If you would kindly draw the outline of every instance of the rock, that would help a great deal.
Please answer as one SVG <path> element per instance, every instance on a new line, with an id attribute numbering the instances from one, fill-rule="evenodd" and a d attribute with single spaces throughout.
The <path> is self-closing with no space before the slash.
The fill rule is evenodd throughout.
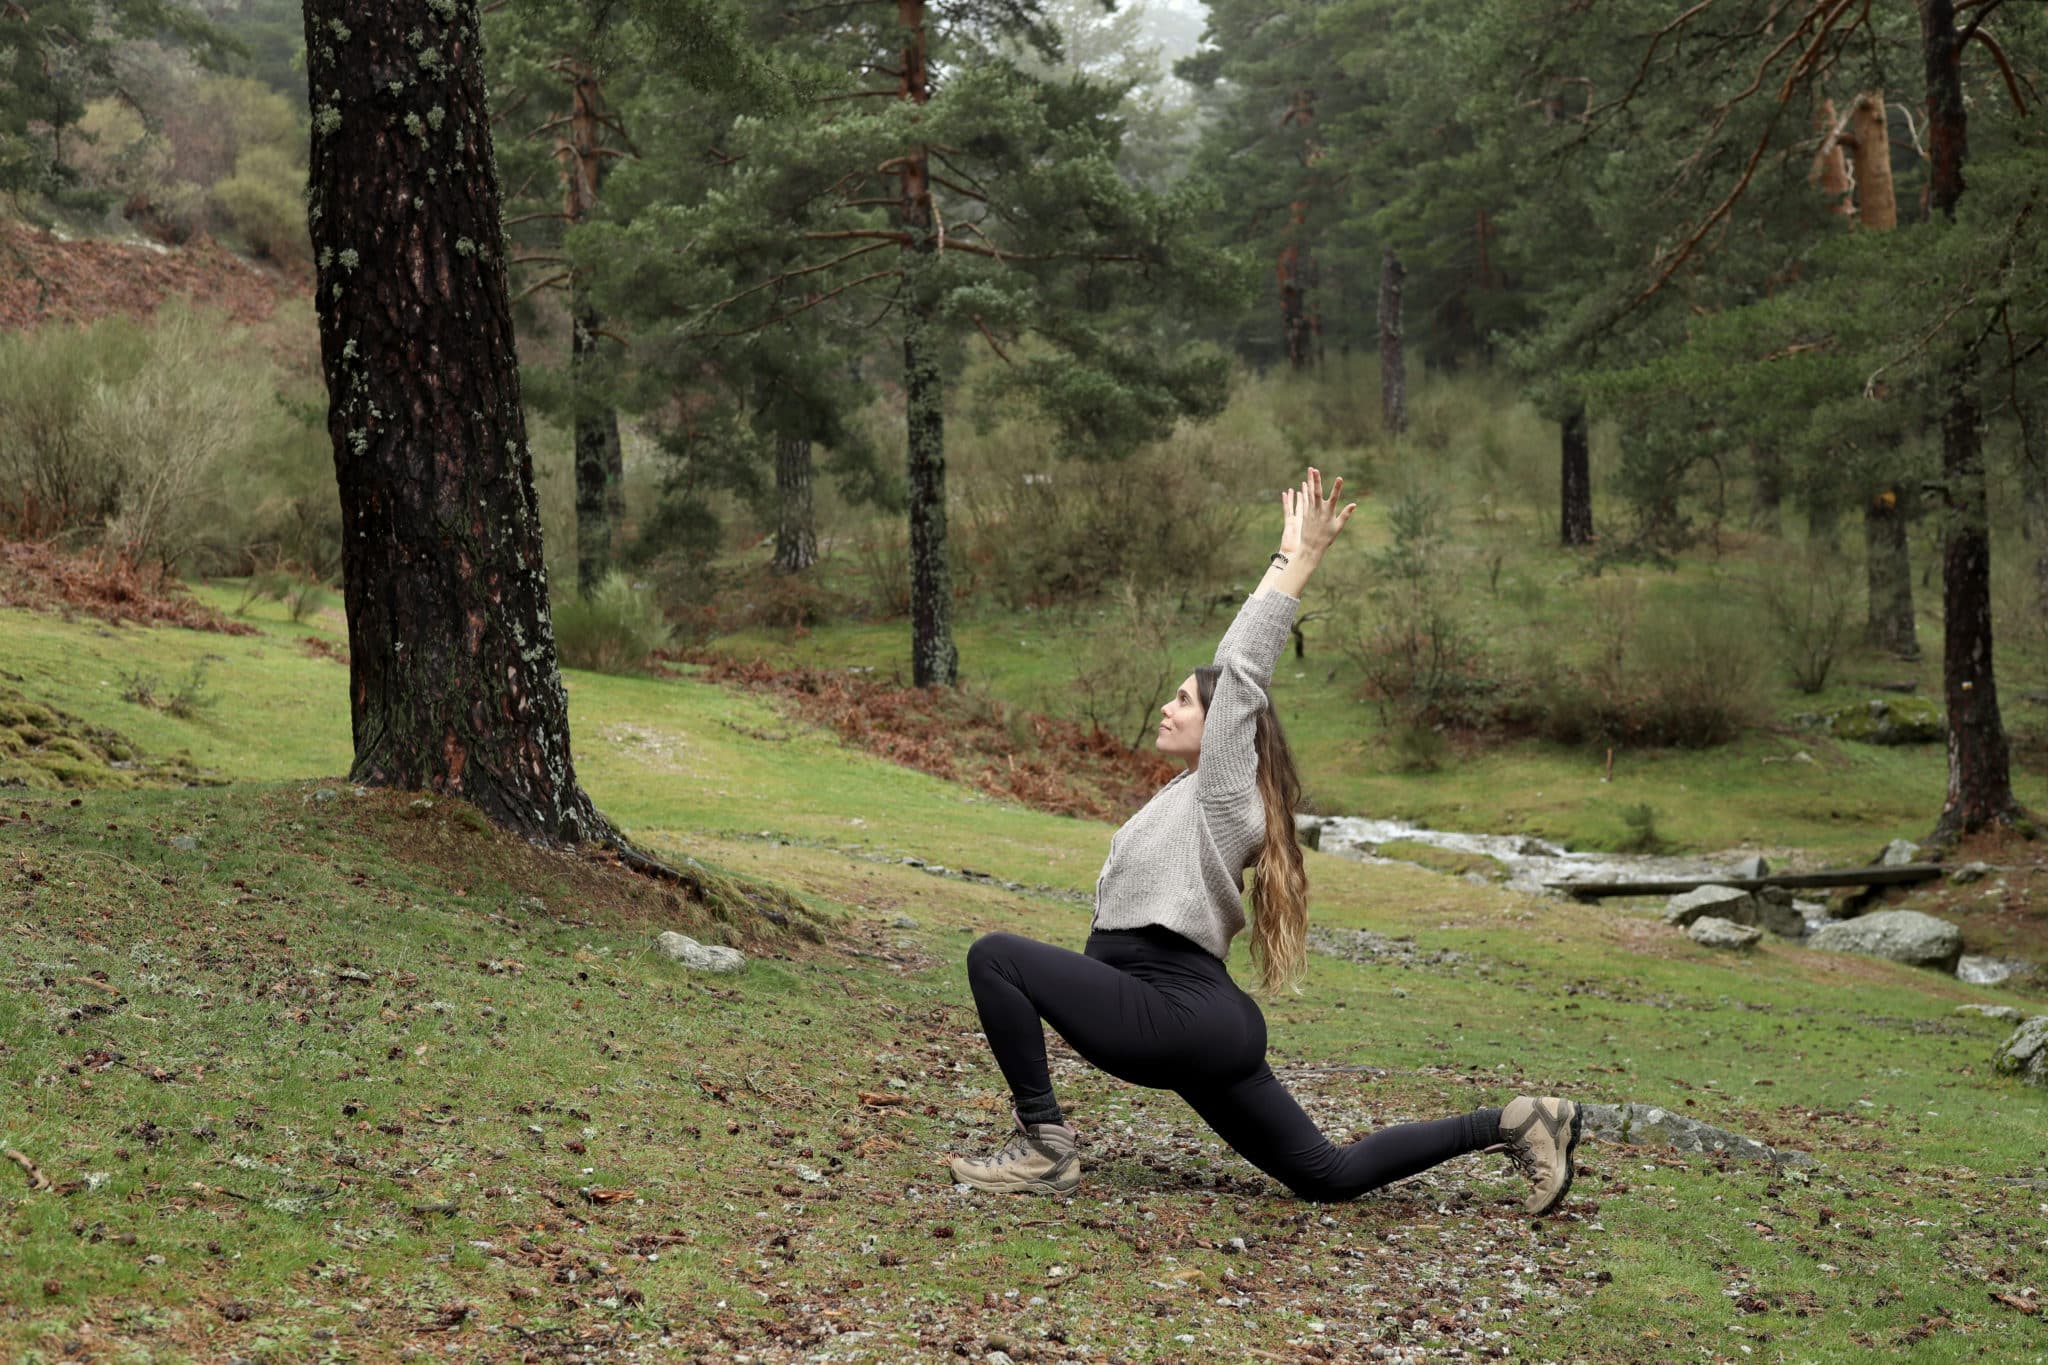
<path id="1" fill-rule="evenodd" d="M 1758 922 L 1762 927 L 1781 937 L 1802 938 L 1807 932 L 1807 915 L 1788 890 L 1780 887 L 1765 887 L 1756 894 Z"/>
<path id="2" fill-rule="evenodd" d="M 1921 852 L 1919 845 L 1907 840 L 1896 839 L 1887 844 L 1876 860 L 1877 866 L 1888 867 L 1908 865 L 1919 860 Z"/>
<path id="3" fill-rule="evenodd" d="M 1954 868 L 1948 875 L 1948 881 L 1954 885 L 1966 885 L 1981 880 L 1995 870 L 1989 865 L 1980 861 L 1973 861 Z"/>
<path id="4" fill-rule="evenodd" d="M 1665 922 L 1676 927 L 1687 926 L 1704 916 L 1710 915 L 1742 925 L 1757 924 L 1759 915 L 1755 899 L 1748 893 L 1730 887 L 1709 885 L 1671 898 L 1664 913 Z"/>
<path id="5" fill-rule="evenodd" d="M 1767 876 L 1769 872 L 1769 863 L 1760 855 L 1750 855 L 1738 860 L 1726 873 L 1730 878 L 1740 880 L 1752 880 Z"/>
<path id="6" fill-rule="evenodd" d="M 312 793 L 311 800 L 318 804 L 329 804 L 339 799 L 339 793 L 336 789 L 329 787 L 322 787 Z"/>
<path id="7" fill-rule="evenodd" d="M 1634 1103 L 1615 1105 L 1589 1103 L 1580 1105 L 1585 1133 L 1600 1139 L 1640 1145 L 1662 1145 L 1684 1152 L 1723 1153 L 1734 1159 L 1766 1161 L 1779 1166 L 1812 1166 L 1812 1158 L 1801 1152 L 1776 1149 L 1755 1140 L 1660 1107 Z"/>
<path id="8" fill-rule="evenodd" d="M 2015 1006 L 2004 1005 L 1966 1004 L 1956 1008 L 1955 1014 L 1975 1014 L 1992 1020 L 2018 1022 L 2024 1017 Z"/>
<path id="9" fill-rule="evenodd" d="M 1981 955 L 1964 955 L 1957 963 L 1955 973 L 1959 980 L 1972 984 L 1985 985 L 1996 985 L 2004 983 L 2017 974 L 2029 969 L 2030 964 L 2023 959 L 2004 959 Z"/>
<path id="10" fill-rule="evenodd" d="M 1296 813 L 1294 819 L 1298 843 L 1304 848 L 1319 850 L 1323 826 L 1320 817 Z"/>
<path id="11" fill-rule="evenodd" d="M 738 950 L 720 945 L 706 945 L 677 932 L 668 931 L 661 934 L 656 941 L 657 948 L 689 969 L 719 973 L 738 972 L 746 966 L 746 959 Z"/>
<path id="12" fill-rule="evenodd" d="M 1748 949 L 1763 937 L 1761 929 L 1714 916 L 1702 916 L 1691 923 L 1687 930 L 1688 937 L 1694 942 L 1706 947 L 1730 949 Z"/>
<path id="13" fill-rule="evenodd" d="M 2000 1074 L 2016 1076 L 2032 1084 L 2048 1086 L 2048 1014 L 2026 1019 L 1994 1054 L 1994 1068 Z"/>
<path id="14" fill-rule="evenodd" d="M 1818 720 L 1835 738 L 1878 745 L 1899 745 L 1940 742 L 1945 739 L 1945 723 L 1939 706 L 1931 698 L 1899 697 L 1891 700 L 1873 699 L 1863 703 L 1852 703 L 1820 714 Z"/>
<path id="15" fill-rule="evenodd" d="M 891 919 L 891 927 L 899 929 L 915 929 L 920 927 L 919 922 L 908 914 L 898 914 Z"/>
<path id="16" fill-rule="evenodd" d="M 1809 937 L 1809 946 L 1822 951 L 1851 952 L 1953 972 L 1962 952 L 1962 937 L 1958 926 L 1916 911 L 1892 910 L 1872 913 L 1853 920 L 1828 924 Z"/>
<path id="17" fill-rule="evenodd" d="M 523 913 L 539 916 L 547 915 L 547 906 L 544 900 L 538 896 L 528 895 L 520 899 L 517 904 L 517 908 Z"/>

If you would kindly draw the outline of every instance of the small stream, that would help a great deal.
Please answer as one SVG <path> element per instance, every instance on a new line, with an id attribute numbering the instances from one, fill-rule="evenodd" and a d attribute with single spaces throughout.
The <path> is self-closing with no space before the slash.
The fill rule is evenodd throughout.
<path id="1" fill-rule="evenodd" d="M 1508 887 L 1533 894 L 1557 895 L 1550 887 L 1555 883 L 1763 876 L 1763 858 L 1753 854 L 1666 856 L 1573 851 L 1534 836 L 1473 834 L 1426 829 L 1403 821 L 1336 816 L 1302 820 L 1319 826 L 1321 851 L 1366 862 L 1399 861 L 1380 858 L 1376 850 L 1385 843 L 1406 842 L 1490 858 L 1502 866 Z M 1996 985 L 2030 964 L 2021 960 L 1965 955 L 1957 965 L 1957 979 L 1973 984 Z M 1810 929 L 1828 921 L 1817 901 L 1794 901 L 1806 915 Z"/>

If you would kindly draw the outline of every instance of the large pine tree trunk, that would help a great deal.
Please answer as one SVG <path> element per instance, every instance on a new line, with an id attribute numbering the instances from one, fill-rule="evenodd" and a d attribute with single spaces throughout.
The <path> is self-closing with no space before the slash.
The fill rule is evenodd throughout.
<path id="1" fill-rule="evenodd" d="M 1976 357 L 1972 349 L 1956 359 L 1945 373 L 1941 425 L 1944 506 L 1944 683 L 1947 712 L 1948 781 L 1946 799 L 1933 836 L 1944 842 L 1985 827 L 2010 823 L 2021 814 L 2011 790 L 2009 753 L 1998 702 L 1994 666 L 1987 494 L 1976 389 Z M 1967 126 L 1961 79 L 1961 35 L 1956 28 L 1955 0 L 1921 0 L 1926 81 L 1930 209 L 1940 218 L 1952 220 L 1964 186 L 1963 169 L 1967 156 Z"/>
<path id="2" fill-rule="evenodd" d="M 812 442 L 805 437 L 781 436 L 777 439 L 776 479 L 778 502 L 778 524 L 773 569 L 779 573 L 801 572 L 811 567 L 818 558 L 812 495 Z"/>
<path id="3" fill-rule="evenodd" d="M 1752 442 L 1750 447 L 1755 501 L 1755 521 L 1759 529 L 1772 536 L 1782 535 L 1783 473 L 1783 459 L 1774 445 Z"/>
<path id="4" fill-rule="evenodd" d="M 571 279 L 572 354 L 570 367 L 575 450 L 574 468 L 578 535 L 577 558 L 579 592 L 588 597 L 613 566 L 621 492 L 615 480 L 615 461 L 618 443 L 616 410 L 605 400 L 594 377 L 597 348 L 604 322 L 580 280 Z M 601 89 L 588 64 L 573 60 L 564 65 L 570 77 L 572 104 L 558 159 L 564 171 L 564 217 L 571 229 L 589 220 L 596 209 L 604 159 L 602 154 Z"/>
<path id="5" fill-rule="evenodd" d="M 1593 543 L 1595 536 L 1592 516 L 1589 439 L 1585 407 L 1580 403 L 1560 423 L 1561 473 L 1561 540 L 1565 546 L 1581 546 Z"/>
<path id="6" fill-rule="evenodd" d="M 578 590 L 588 598 L 612 567 L 615 530 L 610 459 L 616 435 L 616 413 L 609 405 L 594 400 L 588 375 L 597 342 L 595 330 L 600 323 L 595 311 L 584 304 L 581 286 L 572 282 L 572 381 Z"/>
<path id="7" fill-rule="evenodd" d="M 938 241 L 930 187 L 928 151 L 920 144 L 899 159 L 899 219 L 906 232 L 904 334 L 913 669 L 913 684 L 923 687 L 956 685 L 959 659 L 950 626 L 951 586 L 948 561 L 943 416 L 943 380 L 938 332 L 928 277 Z M 901 71 L 902 97 L 921 106 L 930 100 L 925 0 L 898 0 L 899 20 L 907 30 Z"/>
<path id="8" fill-rule="evenodd" d="M 1405 399 L 1406 389 L 1403 307 L 1403 286 L 1405 271 L 1395 251 L 1389 247 L 1384 249 L 1378 307 L 1379 345 L 1382 387 L 1382 417 L 1384 430 L 1393 436 L 1405 432 L 1407 423 Z"/>
<path id="9" fill-rule="evenodd" d="M 1894 486 L 1866 500 L 1864 519 L 1868 600 L 1867 639 L 1872 646 L 1905 658 L 1917 659 L 1919 655 L 1907 532 L 1908 526 L 1907 510 L 1901 490 Z"/>
<path id="10" fill-rule="evenodd" d="M 535 837 L 576 841 L 606 832 L 576 780 L 554 640 L 508 294 L 500 204 L 484 88 L 477 0 L 305 0 L 313 125 L 308 214 L 318 263 L 317 306 L 343 523 L 343 570 L 351 654 L 352 781 L 462 795 L 497 822 Z M 392 72 L 441 74 L 395 82 Z"/>
<path id="11" fill-rule="evenodd" d="M 1905 658 L 1919 658 L 1907 529 L 1909 507 L 1904 489 L 1892 483 L 1864 499 L 1867 588 L 1867 638 L 1871 645 Z M 1892 231 L 1897 221 L 1886 102 L 1881 89 L 1859 94 L 1845 122 L 1845 140 L 1854 157 L 1857 221 L 1862 231 Z M 1885 451 L 1895 461 L 1898 457 L 1898 441 L 1889 441 Z"/>

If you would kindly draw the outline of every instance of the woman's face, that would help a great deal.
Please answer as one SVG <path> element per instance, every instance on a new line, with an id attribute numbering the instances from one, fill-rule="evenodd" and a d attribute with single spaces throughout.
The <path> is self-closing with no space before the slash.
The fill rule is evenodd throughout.
<path id="1" fill-rule="evenodd" d="M 1204 712 L 1200 701 L 1196 678 L 1191 673 L 1180 685 L 1175 695 L 1160 707 L 1163 718 L 1156 732 L 1157 747 L 1163 755 L 1192 762 L 1199 754 L 1203 730 Z"/>

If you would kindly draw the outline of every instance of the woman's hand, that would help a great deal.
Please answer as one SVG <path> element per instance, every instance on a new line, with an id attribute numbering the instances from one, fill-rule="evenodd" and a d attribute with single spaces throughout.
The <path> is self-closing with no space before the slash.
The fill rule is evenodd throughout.
<path id="1" fill-rule="evenodd" d="M 1316 468 L 1310 466 L 1307 477 L 1298 489 L 1285 490 L 1282 494 L 1284 519 L 1279 551 L 1290 556 L 1300 554 L 1318 559 L 1343 528 L 1357 505 L 1353 502 L 1338 510 L 1334 506 L 1343 484 L 1341 475 L 1336 479 L 1327 498 L 1323 496 L 1322 476 Z"/>

